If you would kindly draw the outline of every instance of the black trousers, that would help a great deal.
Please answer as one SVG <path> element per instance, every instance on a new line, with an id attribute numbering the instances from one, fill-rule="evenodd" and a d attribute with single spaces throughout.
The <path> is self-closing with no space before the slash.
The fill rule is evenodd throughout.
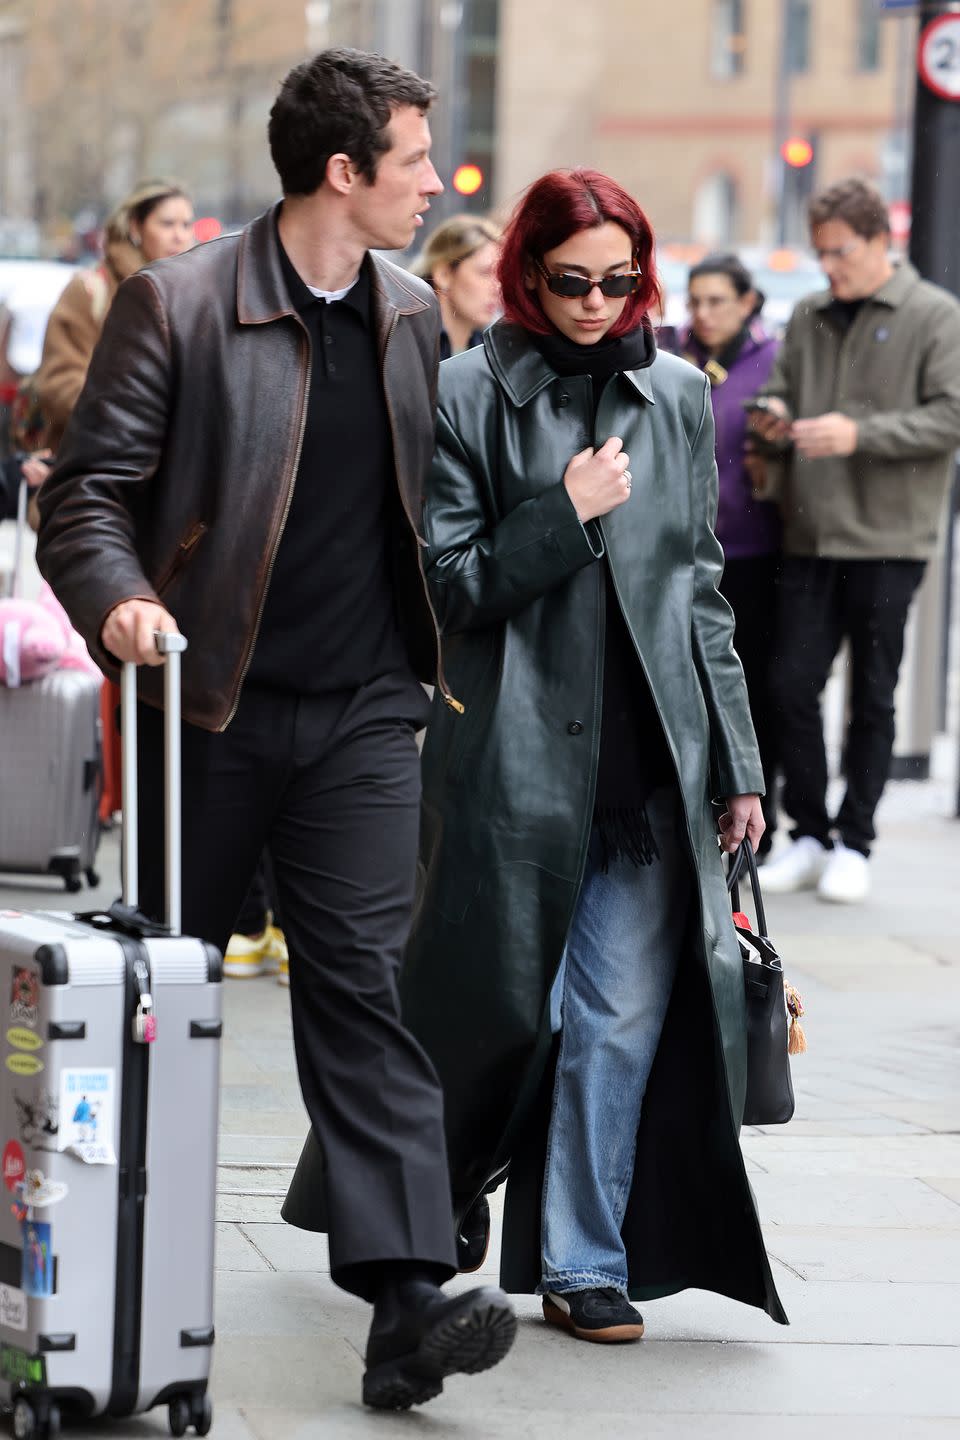
<path id="1" fill-rule="evenodd" d="M 720 590 L 732 608 L 735 618 L 735 648 L 743 666 L 751 712 L 766 784 L 762 805 L 766 827 L 759 853 L 769 852 L 777 825 L 777 728 L 772 693 L 771 674 L 776 625 L 776 601 L 780 562 L 779 554 L 726 559 Z"/>
<path id="2" fill-rule="evenodd" d="M 785 780 L 783 805 L 795 822 L 794 839 L 808 834 L 827 846 L 834 827 L 846 845 L 868 856 L 875 836 L 874 815 L 890 771 L 894 737 L 894 699 L 909 605 L 925 571 L 923 561 L 829 559 L 813 557 L 789 557 L 784 560 L 779 596 L 774 687 L 781 764 Z M 849 640 L 851 661 L 850 716 L 844 749 L 846 792 L 835 822 L 829 817 L 826 806 L 827 770 L 820 701 L 834 659 L 844 638 Z"/>
<path id="3" fill-rule="evenodd" d="M 454 1235 L 439 1083 L 431 1063 L 401 1022 L 397 978 L 413 905 L 419 827 L 420 769 L 414 734 L 429 713 L 425 693 L 410 674 L 383 677 L 355 692 L 306 696 L 246 688 L 234 720 L 222 735 L 183 726 L 183 931 L 225 947 L 264 848 L 270 855 L 289 951 L 294 1046 L 304 1101 L 324 1158 L 324 1189 L 316 1204 L 329 1235 L 332 1276 L 341 1287 L 371 1299 L 392 1262 L 418 1262 L 443 1279 L 455 1271 Z M 150 915 L 162 914 L 162 723 L 159 713 L 140 706 L 141 905 Z"/>
<path id="4" fill-rule="evenodd" d="M 233 927 L 236 933 L 250 937 L 260 935 L 265 929 L 269 914 L 277 927 L 282 929 L 269 852 L 264 850 L 247 893 Z"/>

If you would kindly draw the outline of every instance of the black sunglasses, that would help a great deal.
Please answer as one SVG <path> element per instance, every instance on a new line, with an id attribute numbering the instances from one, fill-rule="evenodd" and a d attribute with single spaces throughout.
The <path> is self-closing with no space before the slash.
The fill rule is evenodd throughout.
<path id="1" fill-rule="evenodd" d="M 585 298 L 596 286 L 606 298 L 624 298 L 636 293 L 643 272 L 638 269 L 596 279 L 567 272 L 554 273 L 548 270 L 541 260 L 531 257 L 551 293 L 561 298 Z"/>

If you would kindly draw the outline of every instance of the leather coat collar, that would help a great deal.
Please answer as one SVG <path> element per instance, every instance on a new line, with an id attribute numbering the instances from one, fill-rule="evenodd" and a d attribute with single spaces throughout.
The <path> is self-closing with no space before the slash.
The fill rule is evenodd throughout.
<path id="1" fill-rule="evenodd" d="M 297 313 L 285 284 L 275 234 L 276 216 L 279 203 L 258 217 L 245 228 L 240 239 L 237 279 L 237 312 L 240 323 L 252 325 L 268 323 Z M 370 275 L 372 307 L 376 330 L 383 340 L 396 315 L 411 315 L 428 309 L 430 304 L 404 283 L 404 271 L 374 252 L 368 252 L 364 263 Z"/>
<path id="2" fill-rule="evenodd" d="M 523 328 L 499 319 L 484 332 L 483 342 L 491 370 L 515 406 L 521 408 L 558 377 Z M 640 370 L 622 372 L 625 378 L 651 404 L 655 403 L 651 377 L 654 366 Z"/>

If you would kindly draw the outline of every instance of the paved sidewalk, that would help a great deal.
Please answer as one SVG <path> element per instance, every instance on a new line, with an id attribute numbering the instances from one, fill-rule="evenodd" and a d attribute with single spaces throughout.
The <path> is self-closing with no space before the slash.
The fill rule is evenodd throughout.
<path id="1" fill-rule="evenodd" d="M 746 1131 L 744 1144 L 790 1329 L 716 1296 L 692 1292 L 644 1306 L 648 1339 L 635 1347 L 590 1347 L 545 1330 L 533 1298 L 521 1297 L 522 1330 L 511 1357 L 491 1375 L 449 1381 L 442 1399 L 406 1416 L 371 1415 L 358 1404 L 367 1311 L 329 1283 L 325 1241 L 284 1227 L 278 1210 L 306 1128 L 292 1058 L 287 994 L 270 979 L 227 983 L 220 1164 L 214 1434 L 224 1440 L 329 1440 L 334 1437 L 413 1436 L 455 1440 L 528 1440 L 585 1433 L 593 1440 L 702 1436 L 718 1439 L 917 1440 L 960 1435 L 960 822 L 952 819 L 951 784 L 893 785 L 883 803 L 873 899 L 861 908 L 833 908 L 807 895 L 770 899 L 768 919 L 790 977 L 805 995 L 810 1051 L 795 1062 L 798 1116 L 788 1127 Z M 165 1415 L 72 1434 L 153 1438 L 166 1433 Z M 110 836 L 102 856 L 107 891 L 117 843 Z M 22 888 L 0 888 L 3 903 L 32 903 Z"/>

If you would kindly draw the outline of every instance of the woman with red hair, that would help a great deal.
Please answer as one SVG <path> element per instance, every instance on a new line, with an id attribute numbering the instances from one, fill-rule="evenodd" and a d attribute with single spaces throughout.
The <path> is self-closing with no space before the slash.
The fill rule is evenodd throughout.
<path id="1" fill-rule="evenodd" d="M 540 1293 L 546 1320 L 586 1341 L 633 1340 L 644 1330 L 633 1301 L 693 1286 L 737 1297 L 783 1321 L 738 1143 L 747 1065 L 743 973 L 719 854 L 762 836 L 762 775 L 729 608 L 717 591 L 723 556 L 712 530 L 718 489 L 709 383 L 693 366 L 657 351 L 647 313 L 657 294 L 651 226 L 635 201 L 612 179 L 590 170 L 548 173 L 525 194 L 505 234 L 499 268 L 505 316 L 484 332 L 483 345 L 441 366 L 437 448 L 424 508 L 425 565 L 443 641 L 449 703 L 438 692 L 423 754 L 422 899 L 401 978 L 405 1021 L 433 1059 L 444 1085 L 449 1156 L 463 1270 L 482 1266 L 489 1232 L 488 1192 L 509 1172 L 501 1272 L 506 1289 Z"/>

